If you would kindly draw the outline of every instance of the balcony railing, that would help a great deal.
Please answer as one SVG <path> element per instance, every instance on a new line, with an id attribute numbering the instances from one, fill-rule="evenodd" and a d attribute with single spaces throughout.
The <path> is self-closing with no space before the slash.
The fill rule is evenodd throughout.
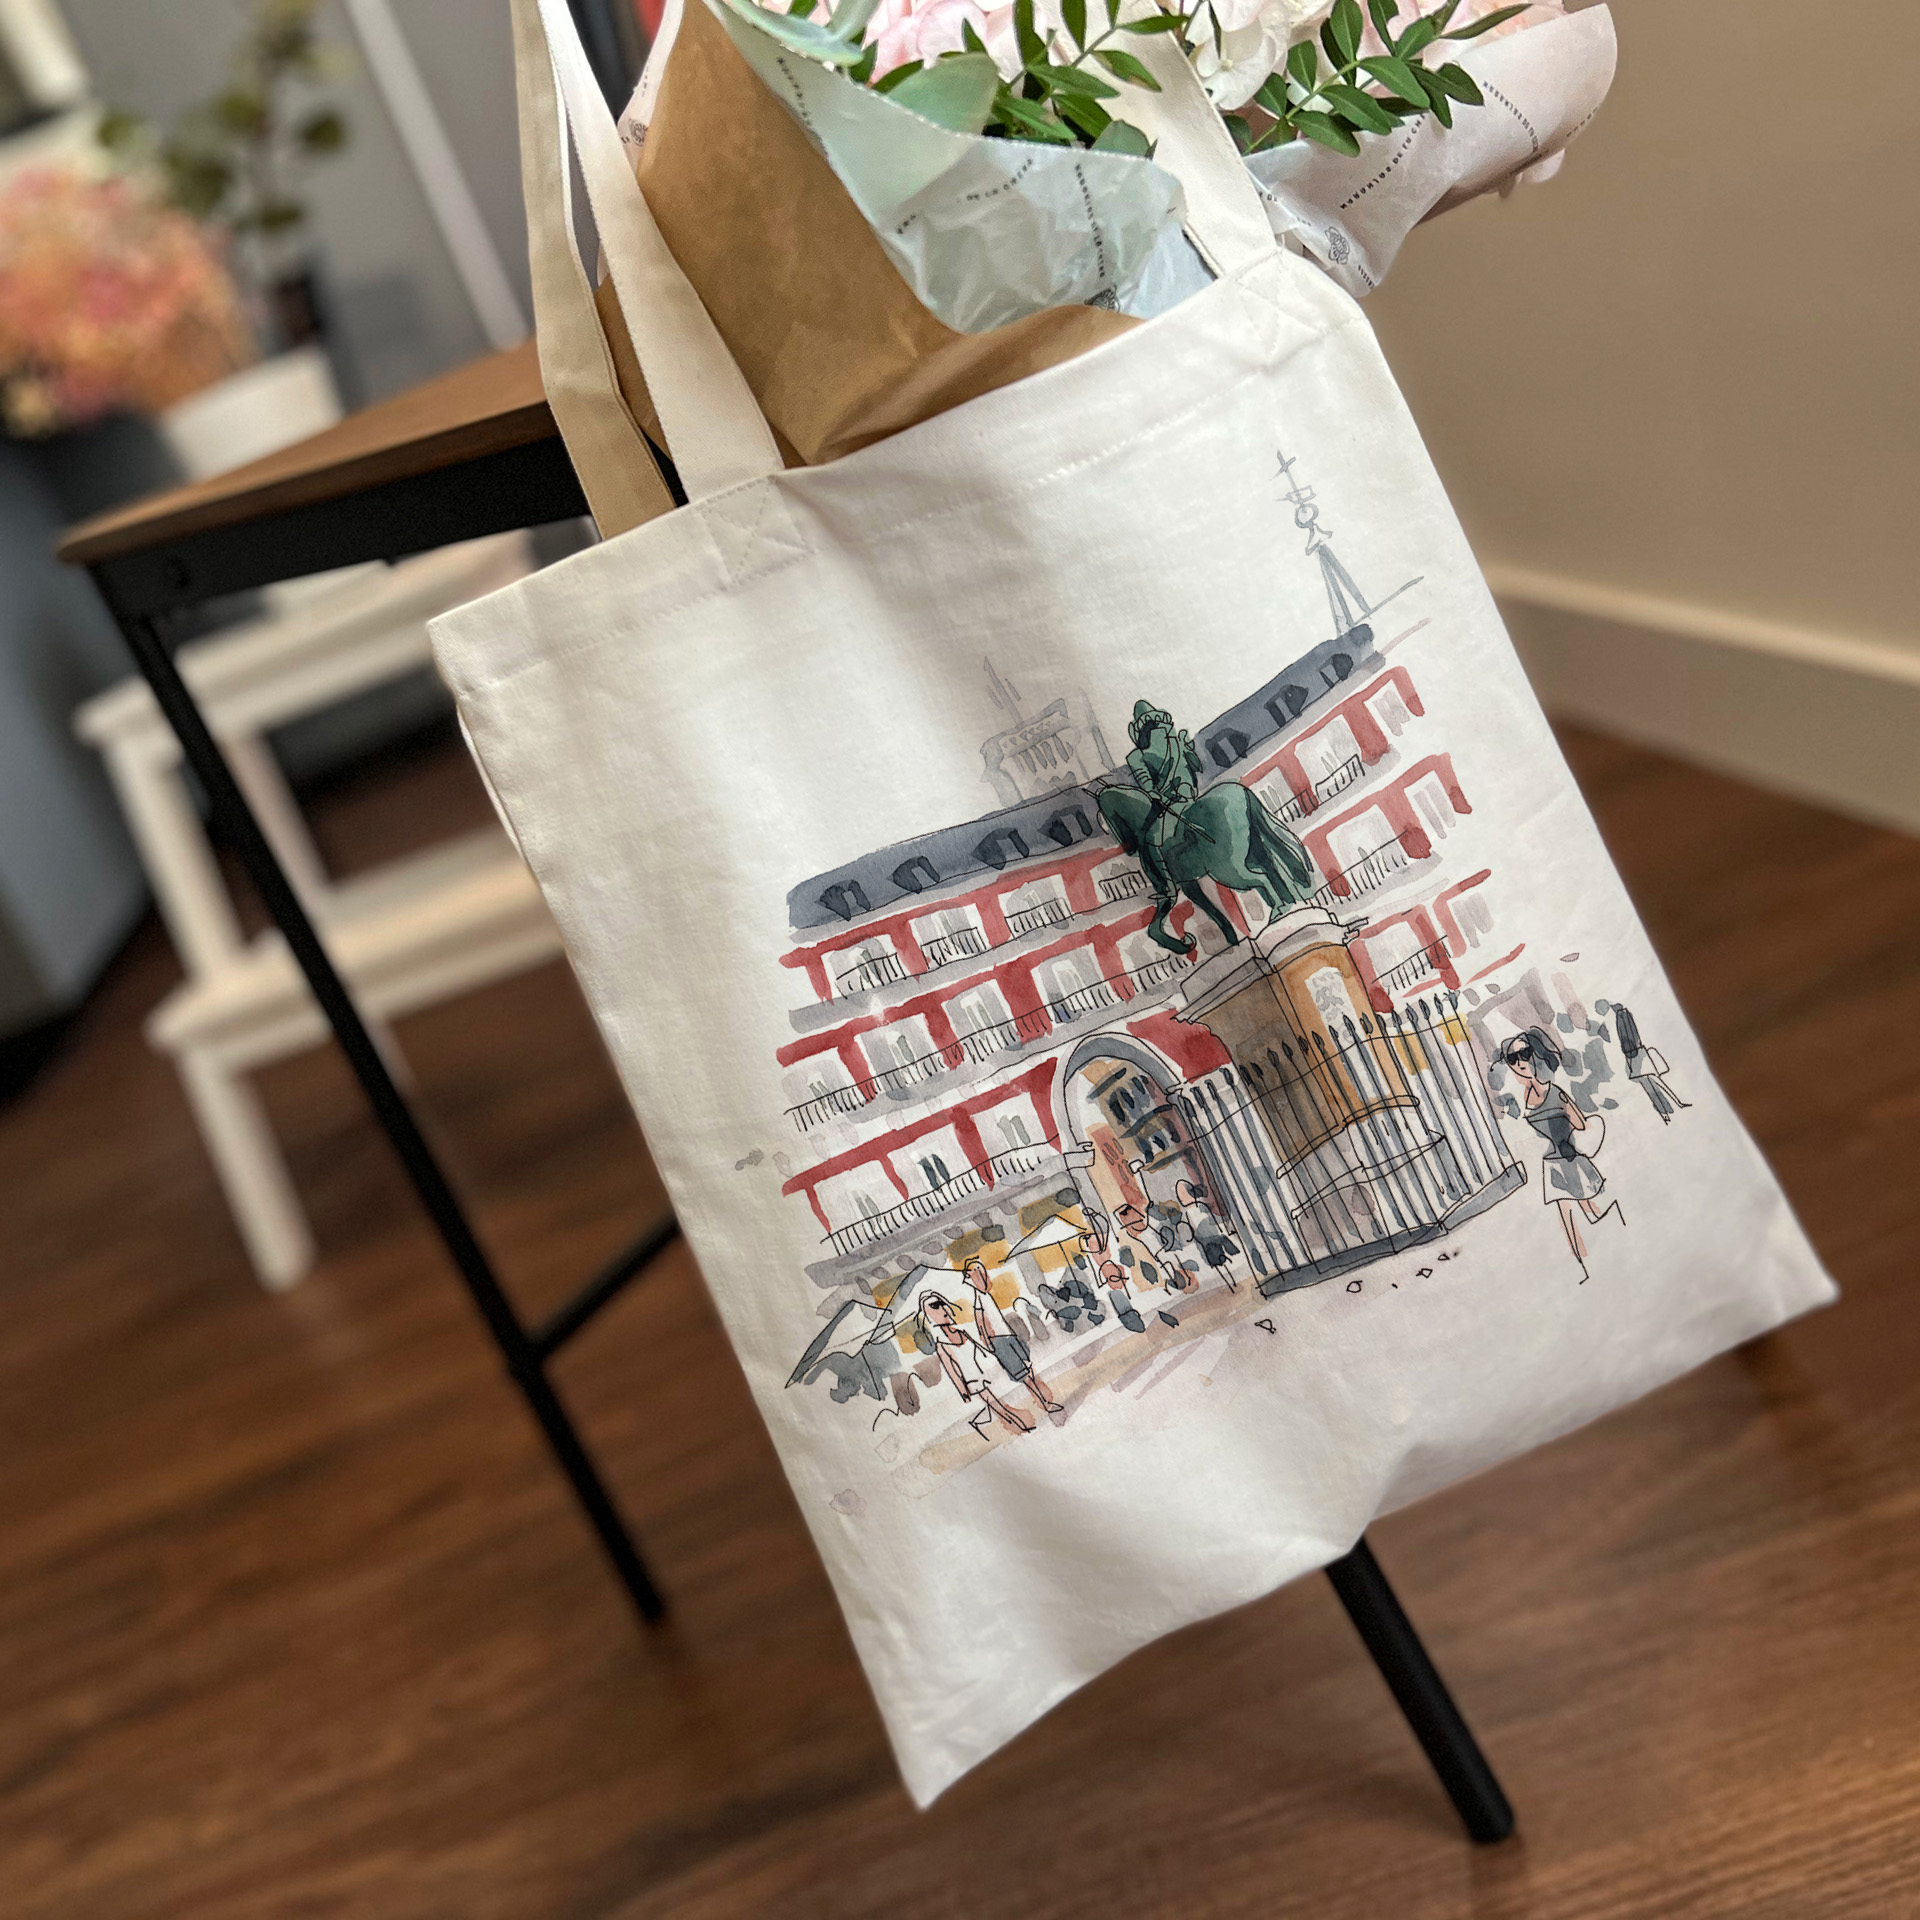
<path id="1" fill-rule="evenodd" d="M 1134 993 L 1152 992 L 1185 971 L 1192 963 L 1184 956 L 1170 955 L 1130 971 L 1107 976 L 1047 1001 L 1043 1011 L 1031 1011 L 956 1036 L 956 1042 L 908 1060 L 877 1068 L 847 1085 L 829 1089 L 786 1110 L 803 1135 L 833 1117 L 855 1115 L 882 1093 L 904 1093 L 917 1085 L 958 1069 L 964 1060 L 979 1064 L 1043 1039 L 1055 1028 L 1123 1004 L 1122 983 L 1127 983 Z"/>
<path id="2" fill-rule="evenodd" d="M 1144 872 L 1136 867 L 1100 879 L 1098 884 L 1103 903 L 1111 905 L 1125 899 L 1146 894 L 1149 890 L 1149 883 Z"/>
<path id="3" fill-rule="evenodd" d="M 1057 1024 L 1068 1024 L 1095 1012 L 1109 1009 L 1120 1003 L 1112 980 L 1104 978 L 1096 982 L 1078 987 L 1064 994 L 1046 1001 L 1047 1010 Z"/>
<path id="4" fill-rule="evenodd" d="M 1441 938 L 1378 976 L 1378 983 L 1391 997 L 1411 992 L 1421 980 L 1438 974 L 1442 966 L 1451 956 L 1446 941 Z"/>
<path id="5" fill-rule="evenodd" d="M 1350 865 L 1310 896 L 1309 904 L 1330 911 L 1337 901 L 1374 890 L 1384 884 L 1390 877 L 1413 863 L 1401 839 L 1396 837 Z"/>
<path id="6" fill-rule="evenodd" d="M 1051 1028 L 1045 1012 L 1032 1011 L 1017 1015 L 1007 1020 L 985 1025 L 958 1036 L 959 1044 L 966 1057 L 978 1063 L 1001 1053 L 1015 1050 L 1044 1036 Z"/>
<path id="7" fill-rule="evenodd" d="M 983 932 L 974 928 L 963 928 L 921 943 L 927 971 L 937 970 L 961 959 L 979 957 L 991 950 Z"/>
<path id="8" fill-rule="evenodd" d="M 828 1233 L 826 1242 L 838 1256 L 879 1245 L 900 1231 L 929 1221 L 959 1204 L 1010 1180 L 1022 1179 L 1041 1171 L 1059 1158 L 1049 1147 L 1033 1146 L 1006 1151 L 987 1160 L 984 1167 L 970 1165 L 947 1180 L 888 1209 L 862 1217 Z"/>
<path id="9" fill-rule="evenodd" d="M 1326 800 L 1354 785 L 1365 776 L 1364 760 L 1358 754 L 1349 758 L 1313 784 L 1310 794 L 1293 793 L 1288 800 L 1272 810 L 1276 819 L 1285 824 L 1296 824 L 1313 812 Z"/>
<path id="10" fill-rule="evenodd" d="M 1050 926 L 1065 926 L 1072 917 L 1065 903 L 1057 898 L 1050 898 L 1030 907 L 1008 913 L 1005 917 L 1010 937 L 1017 940 Z"/>
<path id="11" fill-rule="evenodd" d="M 838 977 L 837 983 L 842 997 L 870 991 L 882 986 L 907 980 L 911 976 L 899 954 L 888 951 L 870 956 Z"/>

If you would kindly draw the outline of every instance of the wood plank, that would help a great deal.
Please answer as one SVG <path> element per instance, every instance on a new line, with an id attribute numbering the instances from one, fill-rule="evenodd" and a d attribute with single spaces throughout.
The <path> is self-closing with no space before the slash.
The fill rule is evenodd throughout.
<path id="1" fill-rule="evenodd" d="M 162 493 L 84 522 L 66 534 L 58 553 L 69 564 L 86 565 L 159 546 L 187 535 L 250 523 L 399 480 L 436 472 L 478 457 L 554 437 L 557 431 L 544 396 L 534 343 L 485 357 L 349 416 L 331 429 L 224 475 Z"/>
<path id="2" fill-rule="evenodd" d="M 637 1631 L 331 1050 L 276 1068 L 266 1086 L 324 1248 L 320 1271 L 284 1300 L 255 1288 L 168 1074 L 137 1033 L 172 969 L 156 931 L 140 937 L 42 1085 L 0 1117 L 0 1433 L 0 1887 L 8 1920 L 249 1920 L 372 1913 L 384 1920 L 740 1920 L 1307 1916 L 1320 1920 L 1880 1919 L 1913 1911 L 1919 1877 L 1920 1324 L 1910 1290 L 1920 1230 L 1920 845 L 1588 736 L 1568 736 L 1574 762 L 1708 1051 L 1846 1289 L 1843 1302 L 1584 1431 L 1384 1522 L 1374 1539 L 1516 1799 L 1520 1841 L 1471 1850 L 1322 1580 L 1161 1641 L 1078 1694 L 922 1817 L 911 1810 L 802 1522 L 690 1260 L 677 1252 L 566 1353 L 562 1383 L 652 1551 L 676 1611 L 658 1634 Z M 662 1200 L 569 977 L 559 965 L 403 1022 L 400 1034 L 486 1234 L 531 1309 L 551 1307 Z M 466 765 L 453 753 L 335 794 L 319 815 L 327 852 L 351 865 L 486 818 Z"/>

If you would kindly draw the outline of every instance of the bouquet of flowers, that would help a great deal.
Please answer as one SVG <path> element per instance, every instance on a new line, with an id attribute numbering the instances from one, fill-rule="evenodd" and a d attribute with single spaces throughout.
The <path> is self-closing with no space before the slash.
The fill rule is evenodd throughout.
<path id="1" fill-rule="evenodd" d="M 167 206 L 137 180 L 49 166 L 21 171 L 0 190 L 0 423 L 16 437 L 42 437 L 123 410 L 155 413 L 237 369 L 253 358 L 253 341 L 236 287 L 215 245 L 196 222 Z"/>

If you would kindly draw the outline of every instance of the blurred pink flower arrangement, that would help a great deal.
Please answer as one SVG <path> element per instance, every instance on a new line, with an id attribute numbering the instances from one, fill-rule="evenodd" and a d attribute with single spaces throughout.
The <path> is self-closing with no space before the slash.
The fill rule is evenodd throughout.
<path id="1" fill-rule="evenodd" d="M 166 205 L 142 181 L 125 175 L 98 177 L 67 166 L 25 169 L 0 189 L 0 426 L 17 437 L 40 437 L 120 411 L 156 412 L 223 377 L 256 357 L 252 331 L 216 241 L 192 219 Z"/>

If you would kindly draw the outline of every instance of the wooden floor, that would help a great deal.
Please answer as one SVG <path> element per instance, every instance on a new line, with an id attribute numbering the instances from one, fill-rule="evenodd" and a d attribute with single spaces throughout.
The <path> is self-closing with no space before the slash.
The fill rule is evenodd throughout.
<path id="1" fill-rule="evenodd" d="M 1844 1302 L 1590 1430 L 1382 1525 L 1373 1537 L 1519 1806 L 1523 1838 L 1493 1851 L 1469 1848 L 1321 1579 L 1160 1643 L 1092 1685 L 920 1817 L 911 1811 L 803 1527 L 687 1256 L 676 1250 L 569 1352 L 563 1382 L 651 1549 L 676 1610 L 666 1630 L 637 1631 L 333 1054 L 276 1069 L 267 1089 L 325 1252 L 321 1270 L 286 1299 L 255 1289 L 172 1081 L 137 1034 L 172 965 L 155 929 L 139 936 L 45 1080 L 0 1117 L 0 1912 L 7 1920 L 376 1916 L 597 1920 L 604 1916 L 1272 1916 L 1612 1920 L 1624 1915 L 1883 1916 L 1920 1913 L 1920 1326 L 1910 1281 L 1920 1234 L 1920 846 L 1588 737 L 1569 740 L 1576 766 L 1711 1055 L 1846 1291 Z M 552 968 L 405 1023 L 402 1037 L 485 1233 L 530 1307 L 552 1304 L 663 1201 L 568 977 Z M 451 749 L 335 795 L 323 821 L 343 861 L 391 850 L 394 820 L 430 836 L 485 806 Z"/>

